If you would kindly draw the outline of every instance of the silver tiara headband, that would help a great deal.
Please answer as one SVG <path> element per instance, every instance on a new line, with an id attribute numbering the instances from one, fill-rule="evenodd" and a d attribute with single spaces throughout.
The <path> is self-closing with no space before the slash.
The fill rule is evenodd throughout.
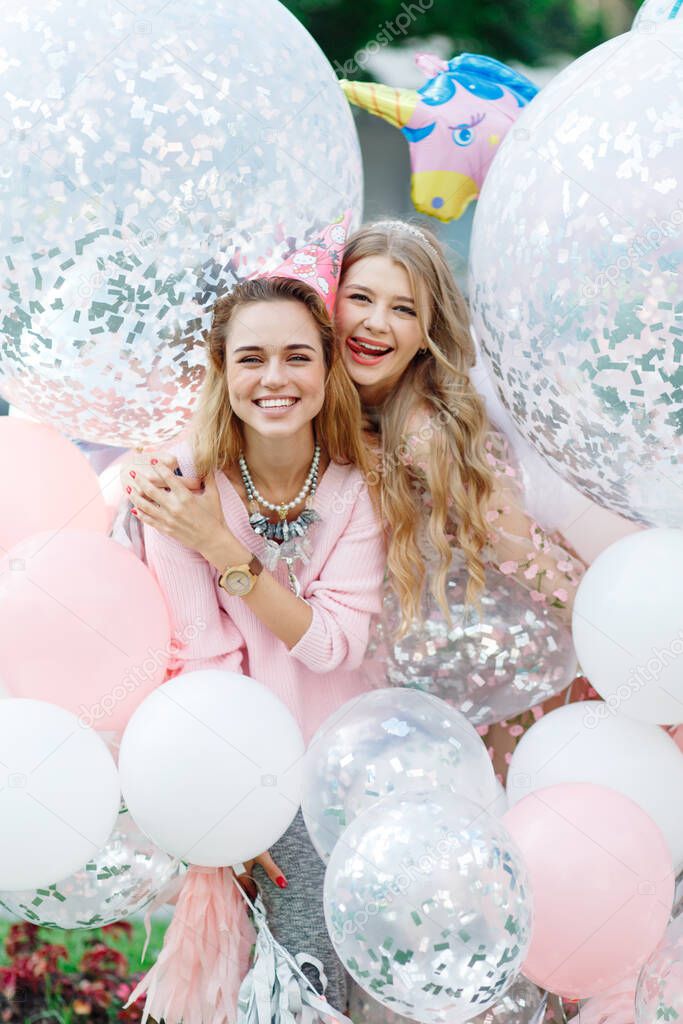
<path id="1" fill-rule="evenodd" d="M 374 223 L 373 227 L 384 228 L 400 233 L 408 234 L 418 239 L 423 246 L 428 250 L 433 257 L 438 258 L 438 252 L 421 230 L 406 222 L 399 220 L 383 220 Z"/>

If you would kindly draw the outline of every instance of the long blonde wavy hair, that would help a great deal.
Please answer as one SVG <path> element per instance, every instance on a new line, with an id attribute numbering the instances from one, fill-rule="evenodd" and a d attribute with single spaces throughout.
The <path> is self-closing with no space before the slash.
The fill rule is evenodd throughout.
<path id="1" fill-rule="evenodd" d="M 315 437 L 332 462 L 356 465 L 367 478 L 371 463 L 361 429 L 362 412 L 359 397 L 340 357 L 331 321 L 322 299 L 312 287 L 295 279 L 275 277 L 252 279 L 241 283 L 214 304 L 212 322 L 207 341 L 207 367 L 204 385 L 192 425 L 193 453 L 197 475 L 202 478 L 235 463 L 244 444 L 242 422 L 235 414 L 230 403 L 226 367 L 226 343 L 230 324 L 237 311 L 247 304 L 280 300 L 300 302 L 309 312 L 317 325 L 322 345 L 325 369 L 325 392 L 323 404 L 313 423 Z"/>
<path id="2" fill-rule="evenodd" d="M 477 605 L 486 582 L 483 552 L 489 538 L 486 515 L 492 490 L 492 474 L 486 458 L 485 443 L 489 426 L 483 401 L 471 384 L 468 372 L 476 360 L 466 303 L 454 280 L 438 240 L 430 231 L 401 222 L 391 221 L 365 225 L 349 238 L 342 265 L 342 281 L 354 264 L 367 257 L 386 256 L 405 269 L 411 282 L 425 351 L 417 353 L 377 412 L 381 446 L 379 481 L 381 513 L 388 526 L 388 565 L 390 580 L 400 602 L 402 620 L 398 635 L 404 635 L 413 621 L 419 621 L 428 573 L 419 535 L 424 530 L 437 566 L 429 581 L 430 589 L 450 623 L 446 594 L 446 581 L 453 554 L 446 533 L 453 532 L 466 560 L 468 572 L 466 603 Z M 429 420 L 421 439 L 428 444 L 428 457 L 423 471 L 432 505 L 428 517 L 406 451 L 406 426 L 418 406 L 429 408 Z"/>

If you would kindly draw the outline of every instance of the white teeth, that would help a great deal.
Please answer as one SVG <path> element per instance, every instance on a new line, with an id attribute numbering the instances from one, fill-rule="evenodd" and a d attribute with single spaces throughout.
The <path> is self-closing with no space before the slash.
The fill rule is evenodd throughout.
<path id="1" fill-rule="evenodd" d="M 359 346 L 364 349 L 374 352 L 383 353 L 389 350 L 387 346 L 376 346 L 366 342 L 354 339 Z"/>
<path id="2" fill-rule="evenodd" d="M 269 400 L 259 400 L 255 403 L 260 407 L 265 408 L 273 408 L 288 407 L 295 404 L 296 399 L 271 399 Z"/>

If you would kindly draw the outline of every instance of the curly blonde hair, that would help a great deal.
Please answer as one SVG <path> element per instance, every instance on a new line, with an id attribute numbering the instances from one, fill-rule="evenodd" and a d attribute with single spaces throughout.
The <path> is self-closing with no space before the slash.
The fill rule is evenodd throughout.
<path id="1" fill-rule="evenodd" d="M 476 359 L 466 303 L 453 278 L 438 240 L 430 231 L 397 221 L 365 225 L 349 238 L 342 265 L 342 280 L 356 262 L 371 256 L 387 256 L 406 270 L 412 285 L 424 351 L 418 352 L 377 411 L 381 446 L 379 474 L 380 502 L 383 518 L 388 527 L 388 570 L 401 607 L 401 636 L 421 617 L 421 600 L 428 577 L 419 537 L 423 530 L 435 561 L 435 570 L 430 579 L 430 589 L 450 623 L 445 586 L 453 554 L 446 534 L 453 530 L 468 568 L 467 603 L 477 605 L 485 584 L 484 549 L 488 541 L 486 514 L 494 482 L 484 447 L 489 426 L 483 401 L 472 385 L 468 373 Z M 421 474 L 432 502 L 427 518 L 406 442 L 411 415 L 421 408 L 430 410 L 419 440 L 428 452 Z"/>
<path id="2" fill-rule="evenodd" d="M 309 311 L 317 326 L 322 344 L 325 369 L 325 394 L 322 408 L 313 421 L 314 435 L 332 462 L 356 465 L 367 478 L 371 464 L 369 454 L 361 432 L 362 415 L 359 397 L 341 359 L 330 318 L 320 295 L 310 285 L 295 279 L 275 277 L 253 279 L 240 283 L 226 296 L 219 299 L 214 306 L 212 323 L 207 340 L 207 371 L 201 397 L 192 422 L 193 453 L 197 475 L 203 477 L 235 463 L 245 443 L 241 421 L 234 413 L 229 398 L 226 368 L 226 342 L 231 321 L 237 310 L 248 304 L 280 300 L 299 302 Z"/>

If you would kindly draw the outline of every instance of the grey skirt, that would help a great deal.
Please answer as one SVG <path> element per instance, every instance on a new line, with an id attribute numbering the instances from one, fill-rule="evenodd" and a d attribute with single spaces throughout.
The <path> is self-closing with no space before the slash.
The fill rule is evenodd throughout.
<path id="1" fill-rule="evenodd" d="M 310 953 L 321 961 L 327 980 L 325 995 L 330 1005 L 343 1013 L 347 1011 L 348 995 L 348 976 L 332 945 L 325 923 L 323 909 L 323 885 L 325 866 L 312 845 L 300 810 L 284 836 L 270 850 L 271 855 L 283 872 L 288 882 L 288 887 L 282 891 L 271 881 L 259 865 L 254 866 L 253 876 L 258 885 L 273 936 L 294 956 L 300 953 Z M 318 972 L 312 965 L 304 965 L 303 971 L 320 993 L 322 988 Z"/>

